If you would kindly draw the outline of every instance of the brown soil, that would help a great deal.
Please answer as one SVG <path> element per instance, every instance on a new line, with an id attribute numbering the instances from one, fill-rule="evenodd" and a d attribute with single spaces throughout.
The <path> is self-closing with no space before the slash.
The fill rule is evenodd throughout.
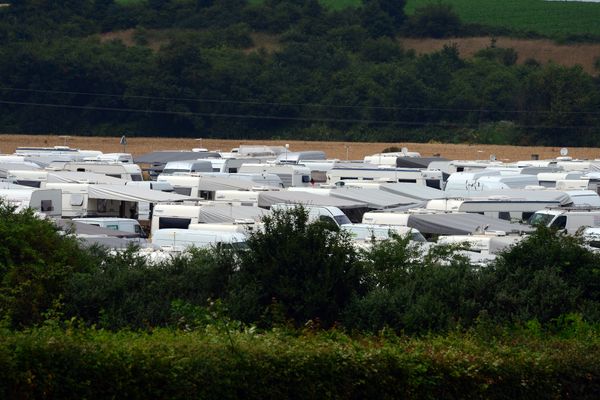
<path id="1" fill-rule="evenodd" d="M 416 151 L 426 158 L 438 154 L 443 157 L 450 159 L 462 159 L 466 160 L 487 159 L 493 154 L 498 160 L 513 161 L 530 159 L 533 153 L 539 155 L 540 159 L 559 157 L 560 147 L 536 147 L 516 146 L 451 144 L 433 143 L 407 143 L 324 142 L 312 141 L 250 140 L 234 140 L 179 138 L 160 138 L 136 137 L 128 138 L 128 143 L 125 149 L 119 143 L 119 137 L 90 137 L 74 136 L 65 138 L 54 135 L 22 135 L 0 134 L 0 152 L 8 154 L 13 153 L 16 147 L 23 146 L 48 146 L 63 145 L 83 149 L 100 150 L 104 152 L 120 152 L 125 151 L 133 154 L 134 156 L 157 150 L 187 150 L 197 147 L 205 147 L 211 150 L 218 150 L 227 151 L 242 144 L 289 145 L 290 151 L 313 150 L 324 150 L 329 158 L 346 159 L 346 148 L 349 159 L 361 159 L 366 155 L 377 153 L 389 146 L 406 147 L 411 151 Z M 574 158 L 587 159 L 600 158 L 600 148 L 570 148 L 568 154 Z"/>
<path id="2" fill-rule="evenodd" d="M 495 43 L 496 47 L 513 48 L 518 54 L 518 63 L 522 63 L 529 59 L 533 59 L 543 64 L 551 61 L 557 64 L 569 67 L 579 65 L 587 72 L 591 74 L 599 73 L 594 67 L 595 60 L 600 56 L 600 44 L 582 44 L 560 45 L 548 40 L 536 40 L 514 39 L 503 37 L 497 37 Z M 413 49 L 418 54 L 428 53 L 440 50 L 445 45 L 456 44 L 462 57 L 467 58 L 471 57 L 478 51 L 491 45 L 491 37 L 474 37 L 470 38 L 432 39 L 421 39 L 403 38 L 399 40 L 405 49 Z"/>
<path id="3" fill-rule="evenodd" d="M 600 57 L 600 44 L 579 44 L 561 45 L 549 40 L 540 40 L 514 39 L 506 37 L 496 37 L 495 46 L 506 48 L 513 48 L 518 54 L 518 63 L 522 63 L 529 59 L 533 59 L 543 64 L 550 62 L 566 66 L 580 65 L 587 73 L 595 74 L 599 72 L 594 66 L 596 59 Z M 491 45 L 491 37 L 470 37 L 464 38 L 430 39 L 401 38 L 397 39 L 405 49 L 412 49 L 418 54 L 430 53 L 442 49 L 444 45 L 456 44 L 462 57 L 467 58 L 471 57 L 478 51 Z M 263 49 L 270 53 L 281 49 L 281 44 L 277 35 L 256 32 L 250 35 L 255 46 L 245 49 L 247 53 Z M 100 35 L 100 40 L 104 42 L 112 40 L 120 40 L 127 46 L 133 46 L 135 42 L 134 35 L 135 29 L 104 33 Z M 168 42 L 168 30 L 164 31 L 148 29 L 145 34 L 148 41 L 148 46 L 155 51 Z"/>

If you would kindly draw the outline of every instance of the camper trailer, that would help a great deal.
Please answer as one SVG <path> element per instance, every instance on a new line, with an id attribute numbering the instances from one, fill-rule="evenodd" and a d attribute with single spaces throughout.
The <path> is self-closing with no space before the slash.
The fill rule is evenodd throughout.
<path id="1" fill-rule="evenodd" d="M 52 162 L 48 168 L 56 171 L 67 170 L 65 171 L 91 172 L 131 181 L 141 181 L 143 180 L 141 168 L 137 164 L 98 162 L 80 162 L 73 161 L 69 162 Z"/>
<path id="2" fill-rule="evenodd" d="M 262 174 L 262 173 L 275 174 L 279 176 L 284 187 L 310 186 L 311 174 L 310 169 L 302 165 L 270 164 L 244 164 L 239 168 L 238 173 Z"/>
<path id="3" fill-rule="evenodd" d="M 217 230 L 209 231 L 189 229 L 161 229 L 154 232 L 152 239 L 153 246 L 163 249 L 168 249 L 178 251 L 184 251 L 190 247 L 203 248 L 225 244 L 237 248 L 243 247 L 247 237 L 244 233 L 220 231 Z"/>
<path id="4" fill-rule="evenodd" d="M 314 221 L 318 220 L 324 222 L 330 223 L 339 227 L 343 225 L 352 223 L 346 214 L 343 213 L 339 208 L 331 206 L 318 206 L 304 205 L 303 208 L 308 211 L 308 216 L 310 221 Z M 298 205 L 280 203 L 282 204 L 275 204 L 271 206 L 271 210 L 289 210 L 298 207 Z"/>
<path id="5" fill-rule="evenodd" d="M 292 152 L 286 151 L 283 153 L 279 154 L 275 161 L 276 163 L 283 164 L 301 164 L 307 160 L 325 160 L 326 156 L 325 152 L 321 151 L 306 151 Z"/>
<path id="6" fill-rule="evenodd" d="M 143 238 L 147 236 L 146 235 L 137 220 L 128 218 L 104 217 L 100 218 L 73 218 L 72 221 L 79 222 L 104 228 L 119 231 L 133 233 Z"/>
<path id="7" fill-rule="evenodd" d="M 326 172 L 327 178 L 327 182 L 331 184 L 338 184 L 338 182 L 351 181 L 395 182 L 410 183 L 416 183 L 435 188 L 441 188 L 443 180 L 441 171 L 437 171 L 405 168 L 376 168 L 372 166 L 358 164 L 355 166 L 337 166 Z"/>
<path id="8" fill-rule="evenodd" d="M 18 210 L 29 208 L 47 216 L 54 217 L 60 217 L 62 214 L 62 195 L 60 190 L 52 189 L 35 189 L 23 188 L 21 189 L 0 189 L 0 197 L 12 205 L 16 206 Z"/>

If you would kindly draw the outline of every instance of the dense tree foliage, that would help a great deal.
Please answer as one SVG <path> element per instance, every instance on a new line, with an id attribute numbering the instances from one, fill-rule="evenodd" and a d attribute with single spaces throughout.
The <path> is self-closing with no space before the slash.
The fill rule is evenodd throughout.
<path id="1" fill-rule="evenodd" d="M 59 234 L 51 221 L 38 219 L 29 211 L 18 212 L 3 204 L 0 210 L 0 318 L 15 327 L 26 327 L 51 319 L 74 318 L 88 324 L 110 329 L 147 329 L 163 326 L 191 329 L 214 324 L 238 325 L 242 323 L 266 328 L 277 326 L 341 327 L 350 331 L 377 332 L 385 328 L 408 333 L 444 332 L 487 325 L 498 327 L 525 325 L 533 321 L 543 327 L 558 326 L 576 318 L 591 323 L 600 323 L 600 255 L 584 247 L 579 238 L 542 228 L 502 254 L 496 261 L 484 267 L 472 264 L 452 247 L 414 245 L 407 237 L 397 236 L 360 251 L 352 246 L 347 235 L 321 222 L 309 222 L 306 211 L 299 208 L 276 213 L 265 220 L 265 229 L 252 234 L 244 251 L 223 246 L 207 250 L 197 250 L 154 263 L 134 248 L 113 253 L 99 248 L 84 249 L 69 235 Z"/>
<path id="2" fill-rule="evenodd" d="M 448 46 L 438 52 L 419 56 L 403 50 L 396 40 L 398 34 L 441 37 L 469 32 L 448 6 L 437 4 L 421 9 L 408 19 L 404 13 L 404 0 L 365 0 L 360 7 L 334 11 L 323 7 L 318 1 L 272 0 L 248 3 L 244 0 L 210 1 L 179 0 L 115 2 L 110 0 L 62 1 L 40 1 L 22 0 L 0 10 L 0 122 L 5 132 L 137 135 L 197 135 L 230 138 L 281 137 L 358 140 L 475 141 L 493 143 L 571 145 L 597 145 L 600 139 L 600 84 L 580 68 L 522 63 L 514 49 L 496 48 L 493 43 L 470 60 L 462 59 L 456 47 Z M 97 33 L 133 29 L 133 43 L 99 40 Z M 268 50 L 256 50 L 257 32 L 268 36 Z"/>

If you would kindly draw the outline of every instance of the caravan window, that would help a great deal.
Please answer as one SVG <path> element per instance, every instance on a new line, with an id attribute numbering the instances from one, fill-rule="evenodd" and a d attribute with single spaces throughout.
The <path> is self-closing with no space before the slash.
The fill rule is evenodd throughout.
<path id="1" fill-rule="evenodd" d="M 436 179 L 426 179 L 426 186 L 429 187 L 437 189 L 441 189 L 441 184 L 440 180 Z"/>
<path id="2" fill-rule="evenodd" d="M 310 176 L 306 175 L 302 175 L 302 181 L 303 183 L 307 183 L 310 182 Z"/>
<path id="3" fill-rule="evenodd" d="M 16 179 L 15 184 L 32 187 L 36 188 L 40 188 L 41 184 L 41 181 L 37 181 L 21 180 L 17 180 Z"/>
<path id="4" fill-rule="evenodd" d="M 83 204 L 84 198 L 82 194 L 72 194 L 70 198 L 70 205 L 73 206 L 82 206 Z"/>
<path id="5" fill-rule="evenodd" d="M 503 212 L 499 212 L 498 218 L 502 220 L 505 220 L 510 221 L 511 219 L 510 213 L 505 211 L 501 211 Z"/>
<path id="6" fill-rule="evenodd" d="M 398 179 L 398 182 L 403 183 L 415 183 L 417 182 L 416 179 Z"/>
<path id="7" fill-rule="evenodd" d="M 142 175 L 138 174 L 132 174 L 131 176 L 131 180 L 134 181 L 141 181 L 143 180 Z"/>
<path id="8" fill-rule="evenodd" d="M 175 187 L 173 190 L 174 192 L 178 194 L 190 196 L 191 194 L 191 188 L 183 187 Z"/>
<path id="9" fill-rule="evenodd" d="M 41 211 L 43 212 L 54 211 L 52 200 L 41 200 Z"/>
<path id="10" fill-rule="evenodd" d="M 175 228 L 184 229 L 188 229 L 192 219 L 178 218 L 161 217 L 159 220 L 159 229 Z"/>
<path id="11" fill-rule="evenodd" d="M 114 230 L 118 230 L 118 225 L 112 224 L 107 224 L 106 227 L 107 229 Z"/>

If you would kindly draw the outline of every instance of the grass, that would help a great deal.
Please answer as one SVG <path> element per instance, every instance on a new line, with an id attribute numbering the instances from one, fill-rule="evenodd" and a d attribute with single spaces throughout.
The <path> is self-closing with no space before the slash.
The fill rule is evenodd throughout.
<path id="1" fill-rule="evenodd" d="M 505 0 L 501 1 L 495 0 L 443 0 L 443 3 L 451 4 L 464 22 L 477 23 L 493 26 L 510 28 L 521 31 L 532 31 L 550 37 L 563 37 L 569 35 L 581 35 L 585 34 L 600 35 L 600 3 L 596 3 L 532 0 Z M 407 0 L 406 12 L 411 15 L 415 9 L 434 2 L 433 0 Z"/>

